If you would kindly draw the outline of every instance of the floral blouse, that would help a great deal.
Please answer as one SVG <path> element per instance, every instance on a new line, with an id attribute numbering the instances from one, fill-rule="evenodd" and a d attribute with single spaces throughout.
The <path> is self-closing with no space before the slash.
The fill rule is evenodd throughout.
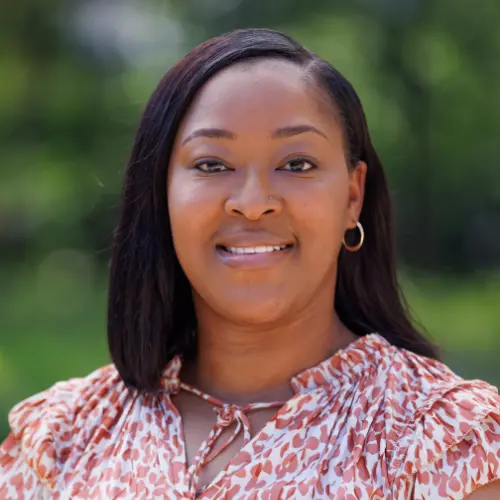
<path id="1" fill-rule="evenodd" d="M 247 415 L 258 405 L 239 407 L 223 403 L 184 384 L 178 379 L 182 359 L 174 358 L 165 369 L 162 381 L 163 390 L 156 396 L 139 395 L 129 392 L 112 365 L 101 368 L 86 377 L 58 383 L 51 388 L 18 404 L 9 413 L 11 432 L 0 448 L 0 499 L 259 499 L 331 499 L 344 500 L 462 499 L 480 486 L 500 478 L 500 400 L 497 389 L 483 381 L 462 379 L 443 364 L 395 347 L 378 334 L 369 334 L 360 338 L 321 363 L 296 375 L 290 382 L 295 395 L 281 406 L 262 430 L 251 436 Z M 180 415 L 169 396 L 188 389 L 218 407 L 217 422 L 192 464 L 187 466 Z M 228 443 L 214 447 L 221 430 L 229 426 L 244 437 L 243 447 L 209 485 L 203 488 L 198 484 L 198 475 L 203 466 Z"/>

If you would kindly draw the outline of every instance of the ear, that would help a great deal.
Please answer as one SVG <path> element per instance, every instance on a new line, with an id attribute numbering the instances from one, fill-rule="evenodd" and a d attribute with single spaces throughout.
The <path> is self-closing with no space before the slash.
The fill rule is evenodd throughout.
<path id="1" fill-rule="evenodd" d="M 355 228 L 360 216 L 363 205 L 367 167 L 365 162 L 360 161 L 349 171 L 349 191 L 348 204 L 346 214 L 346 218 L 347 218 L 345 226 L 346 230 Z"/>

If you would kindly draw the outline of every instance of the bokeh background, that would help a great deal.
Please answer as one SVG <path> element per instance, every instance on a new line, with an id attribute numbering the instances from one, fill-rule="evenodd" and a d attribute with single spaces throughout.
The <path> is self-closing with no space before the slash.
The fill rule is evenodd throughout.
<path id="1" fill-rule="evenodd" d="M 122 175 L 140 112 L 160 77 L 180 57 L 205 38 L 239 27 L 270 27 L 285 31 L 334 64 L 354 85 L 363 101 L 374 141 L 386 168 L 396 204 L 402 284 L 417 319 L 444 349 L 446 362 L 460 375 L 500 384 L 500 71 L 500 2 L 496 0 L 313 0 L 161 0 L 27 0 L 1 3 L 0 16 L 0 441 L 7 435 L 7 412 L 13 404 L 61 379 L 83 375 L 109 361 L 105 339 L 106 285 L 110 242 L 117 211 Z"/>

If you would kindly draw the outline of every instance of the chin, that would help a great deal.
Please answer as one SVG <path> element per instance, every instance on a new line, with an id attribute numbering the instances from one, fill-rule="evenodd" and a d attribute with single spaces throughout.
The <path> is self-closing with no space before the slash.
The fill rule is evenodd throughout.
<path id="1" fill-rule="evenodd" d="M 291 305 L 284 302 L 273 297 L 268 300 L 259 299 L 251 301 L 247 300 L 242 301 L 232 300 L 225 304 L 222 313 L 226 318 L 235 323 L 253 325 L 259 325 L 272 324 L 277 322 L 289 314 L 292 309 Z"/>

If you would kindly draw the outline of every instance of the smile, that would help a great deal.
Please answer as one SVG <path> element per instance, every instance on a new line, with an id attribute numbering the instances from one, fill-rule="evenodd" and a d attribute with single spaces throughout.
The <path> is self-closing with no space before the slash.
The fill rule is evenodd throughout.
<path id="1" fill-rule="evenodd" d="M 274 268 L 282 262 L 286 262 L 294 254 L 293 250 L 295 246 L 294 244 L 288 244 L 274 245 L 260 244 L 252 246 L 228 246 L 220 244 L 216 246 L 216 252 L 220 260 L 226 265 L 233 268 L 242 269 L 267 269 Z"/>
<path id="2" fill-rule="evenodd" d="M 251 247 L 231 247 L 221 246 L 220 248 L 225 251 L 232 254 L 247 254 L 247 255 L 268 253 L 281 251 L 286 249 L 292 245 L 262 245 Z"/>

